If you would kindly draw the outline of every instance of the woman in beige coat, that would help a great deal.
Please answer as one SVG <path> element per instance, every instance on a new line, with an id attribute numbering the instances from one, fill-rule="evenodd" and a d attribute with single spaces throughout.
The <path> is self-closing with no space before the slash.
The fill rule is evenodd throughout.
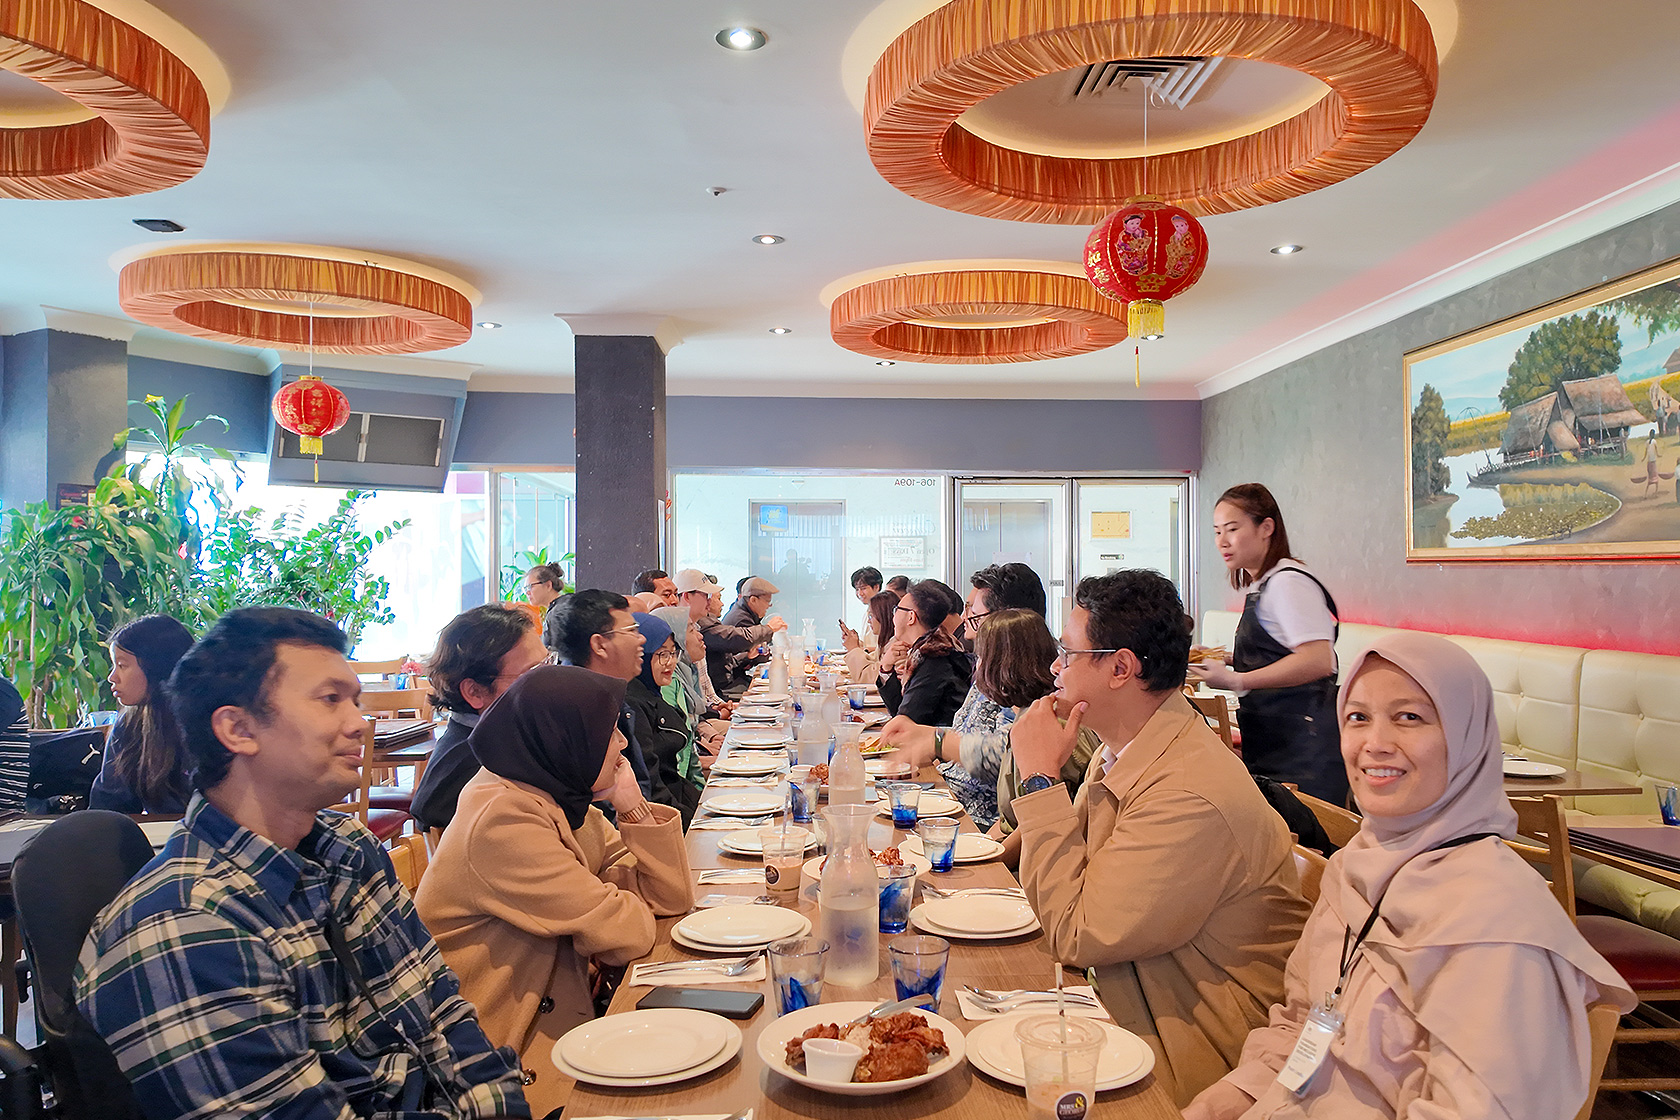
<path id="1" fill-rule="evenodd" d="M 564 1105 L 571 1082 L 556 1070 L 548 1056 L 557 1037 L 592 1017 L 590 962 L 621 966 L 646 953 L 654 944 L 656 915 L 681 914 L 692 906 L 693 890 L 677 811 L 645 802 L 630 767 L 620 754 L 625 742 L 617 727 L 625 682 L 571 666 L 541 666 L 526 673 L 483 715 L 469 742 L 484 768 L 467 786 L 414 900 L 491 1041 L 517 1051 L 534 1117 L 541 1118 Z M 590 802 L 605 798 L 617 810 L 618 830 Z"/>

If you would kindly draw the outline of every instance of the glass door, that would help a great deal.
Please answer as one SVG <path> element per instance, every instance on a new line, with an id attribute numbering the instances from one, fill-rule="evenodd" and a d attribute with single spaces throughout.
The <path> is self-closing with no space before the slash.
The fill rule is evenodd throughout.
<path id="1" fill-rule="evenodd" d="M 1189 609 L 1188 588 L 1188 480 L 1081 479 L 1076 481 L 1076 536 L 1075 580 L 1132 568 L 1154 569 L 1171 578 Z"/>
<path id="2" fill-rule="evenodd" d="M 1071 591 L 1069 511 L 1072 505 L 1071 482 L 1064 480 L 957 479 L 956 491 L 959 531 L 956 572 L 952 585 L 966 597 L 971 573 L 988 565 L 1015 562 L 1027 564 L 1040 576 L 1047 594 L 1047 616 L 1053 630 L 1059 631 L 1066 598 Z"/>

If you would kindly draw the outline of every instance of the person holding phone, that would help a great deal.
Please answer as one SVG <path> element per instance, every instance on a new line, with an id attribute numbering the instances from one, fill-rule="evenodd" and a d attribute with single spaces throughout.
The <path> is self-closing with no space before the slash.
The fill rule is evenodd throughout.
<path id="1" fill-rule="evenodd" d="M 547 1057 L 560 1035 L 595 1016 L 594 994 L 601 976 L 647 953 L 654 944 L 656 917 L 685 913 L 693 905 L 693 886 L 677 809 L 648 803 L 622 753 L 626 740 L 616 726 L 626 687 L 621 680 L 572 666 L 538 666 L 517 679 L 475 726 L 469 743 L 485 768 L 462 791 L 456 812 L 415 895 L 415 904 L 493 1043 L 514 1047 L 526 1076 L 525 1093 L 537 1117 L 564 1106 L 568 1082 Z M 616 830 L 592 801 L 608 801 L 618 814 Z"/>

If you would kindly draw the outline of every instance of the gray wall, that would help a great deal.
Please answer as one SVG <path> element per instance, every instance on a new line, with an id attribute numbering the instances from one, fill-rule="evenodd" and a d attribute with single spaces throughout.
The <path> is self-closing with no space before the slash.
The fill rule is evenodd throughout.
<path id="1" fill-rule="evenodd" d="M 0 412 L 0 494 L 11 507 L 54 498 L 59 483 L 94 484 L 117 458 L 112 446 L 113 435 L 127 425 L 127 352 L 123 342 L 53 330 L 40 330 L 6 338 L 2 394 L 5 400 Z"/>
<path id="2" fill-rule="evenodd" d="M 1263 481 L 1278 496 L 1295 553 L 1321 574 L 1339 602 L 1345 620 L 1563 644 L 1680 654 L 1680 566 L 1673 563 L 1406 563 L 1403 427 L 1408 421 L 1401 384 L 1402 354 L 1680 255 L 1680 207 L 1669 207 L 1317 353 L 1204 402 L 1200 524 L 1211 525 L 1214 501 L 1227 486 L 1246 481 Z M 1199 531 L 1202 608 L 1240 607 L 1210 536 Z"/>
<path id="3" fill-rule="evenodd" d="M 19 508 L 29 502 L 44 500 L 47 496 L 47 331 L 42 329 L 0 339 L 0 425 L 0 506 Z"/>
<path id="4" fill-rule="evenodd" d="M 191 440 L 235 452 L 264 453 L 267 447 L 270 391 L 269 377 L 152 357 L 132 356 L 128 360 L 128 397 L 141 402 L 148 394 L 161 396 L 172 402 L 184 396 L 188 397 L 182 420 L 187 421 L 217 414 L 228 422 L 228 430 L 213 421 L 194 429 Z M 129 407 L 130 425 L 155 426 L 155 418 L 140 404 Z"/>
<path id="5" fill-rule="evenodd" d="M 468 392 L 454 459 L 458 466 L 520 465 L 547 466 L 572 463 L 575 458 L 575 398 L 570 394 L 522 392 Z"/>

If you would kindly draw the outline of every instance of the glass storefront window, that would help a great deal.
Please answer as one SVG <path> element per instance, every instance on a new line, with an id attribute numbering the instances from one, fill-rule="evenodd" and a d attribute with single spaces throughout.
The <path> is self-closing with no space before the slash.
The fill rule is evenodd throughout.
<path id="1" fill-rule="evenodd" d="M 576 570 L 570 556 L 574 548 L 575 518 L 575 473 L 568 471 L 495 471 L 498 497 L 498 555 L 500 567 L 500 598 L 521 599 L 523 572 L 535 563 L 560 562 L 569 582 Z"/>
<path id="2" fill-rule="evenodd" d="M 946 492 L 943 478 L 934 475 L 734 474 L 676 473 L 673 479 L 674 512 L 672 569 L 696 567 L 718 577 L 724 586 L 726 604 L 733 602 L 735 583 L 749 574 L 767 578 L 779 588 L 772 607 L 797 634 L 806 618 L 814 619 L 816 635 L 830 644 L 839 642 L 838 619 L 860 627 L 865 610 L 848 584 L 851 571 L 871 565 L 888 577 L 901 574 L 912 580 L 946 577 Z"/>

